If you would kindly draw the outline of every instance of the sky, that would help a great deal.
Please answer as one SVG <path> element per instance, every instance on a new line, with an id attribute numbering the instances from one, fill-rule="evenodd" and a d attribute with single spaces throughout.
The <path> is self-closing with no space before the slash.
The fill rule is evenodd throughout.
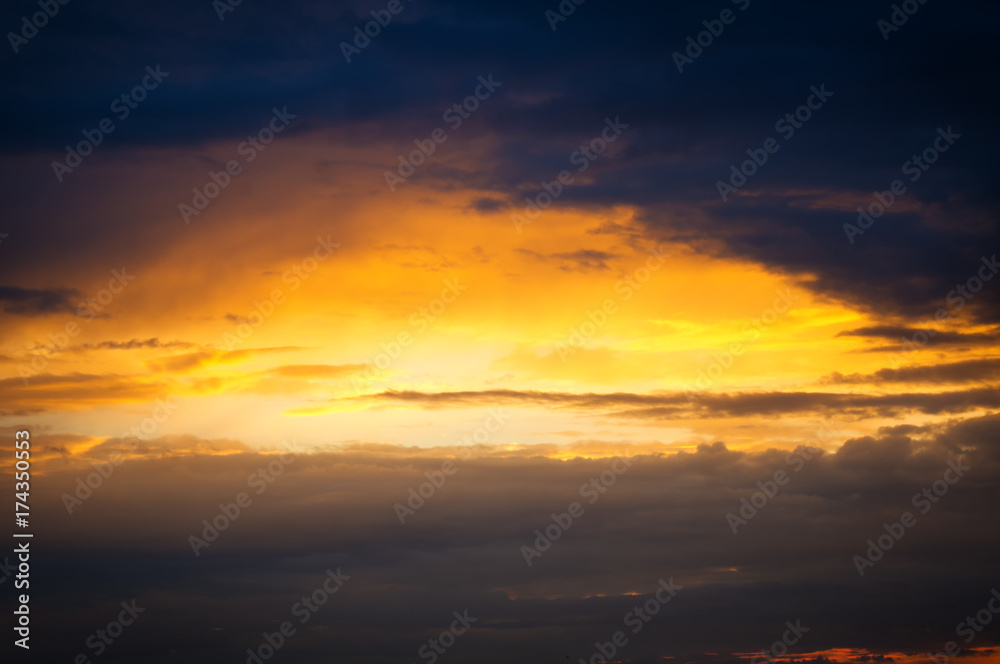
<path id="1" fill-rule="evenodd" d="M 763 0 L 675 3 L 551 1 L 175 2 L 160 6 L 14 1 L 3 6 L 0 172 L 0 446 L 5 486 L 15 487 L 15 440 L 31 432 L 32 651 L 11 646 L 20 659 L 141 662 L 657 662 L 674 664 L 926 662 L 956 641 L 954 656 L 999 663 L 996 499 L 1000 496 L 1000 298 L 994 71 L 1000 12 L 987 1 L 805 4 Z M 145 609 L 111 643 L 88 640 L 133 601 Z M 328 578 L 338 589 L 300 623 L 295 606 Z M 4 551 L 0 585 L 16 596 Z"/>

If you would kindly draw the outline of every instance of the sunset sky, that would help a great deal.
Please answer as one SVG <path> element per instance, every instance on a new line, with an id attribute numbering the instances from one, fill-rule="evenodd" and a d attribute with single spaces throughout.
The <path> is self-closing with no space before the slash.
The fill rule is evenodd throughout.
<path id="1" fill-rule="evenodd" d="M 804 5 L 773 0 L 666 3 L 425 2 L 200 2 L 65 4 L 32 33 L 37 3 L 8 3 L 0 14 L 7 38 L 0 173 L 5 213 L 0 232 L 0 451 L 13 460 L 14 431 L 31 431 L 37 625 L 28 661 L 243 662 L 329 570 L 341 567 L 352 578 L 272 658 L 289 662 L 427 662 L 420 648 L 467 608 L 478 620 L 440 662 L 752 662 L 798 619 L 811 630 L 776 661 L 925 663 L 954 639 L 974 661 L 1000 662 L 996 622 L 966 643 L 954 626 L 987 606 L 998 584 L 996 499 L 1000 496 L 1000 301 L 994 72 L 1000 12 L 986 2 Z M 683 588 L 615 654 L 589 658 L 667 578 Z M 254 503 L 204 551 L 190 542 L 243 489 Z M 101 654 L 86 644 L 132 598 L 148 610 Z M 575 500 L 585 509 L 539 559 L 526 563 L 524 548 Z M 734 533 L 730 516 L 779 470 L 792 478 Z M 866 570 L 856 560 L 909 509 L 917 524 Z M 451 462 L 457 470 L 404 520 L 407 493 Z M 85 498 L 76 482 L 113 461 L 113 471 Z M 271 462 L 284 469 L 254 493 L 254 473 Z M 579 487 L 612 473 L 592 504 Z M 916 494 L 945 485 L 922 513 Z"/>

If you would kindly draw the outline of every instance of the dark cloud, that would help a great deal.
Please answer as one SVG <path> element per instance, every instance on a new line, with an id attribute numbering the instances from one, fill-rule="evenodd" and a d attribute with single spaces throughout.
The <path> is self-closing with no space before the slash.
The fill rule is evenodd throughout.
<path id="1" fill-rule="evenodd" d="M 478 211 L 482 213 L 487 213 L 499 211 L 508 207 L 508 203 L 502 199 L 486 197 L 480 197 L 473 201 L 472 206 Z"/>
<path id="2" fill-rule="evenodd" d="M 43 316 L 57 314 L 74 313 L 77 307 L 72 301 L 81 297 L 80 293 L 74 289 L 65 288 L 43 289 L 31 289 L 6 286 L 0 288 L 0 301 L 5 312 L 12 315 L 29 316 Z"/>
<path id="3" fill-rule="evenodd" d="M 909 383 L 960 383 L 970 381 L 989 381 L 1000 377 L 1000 358 L 995 359 L 979 359 L 943 364 L 923 366 L 907 366 L 896 369 L 886 368 L 871 374 L 854 374 L 846 375 L 836 372 L 823 378 L 821 382 L 831 384 L 863 384 L 888 382 Z"/>
<path id="4" fill-rule="evenodd" d="M 928 334 L 928 329 L 924 329 L 901 326 L 882 325 L 858 328 L 838 333 L 837 337 L 860 337 L 886 340 L 896 342 L 894 346 L 880 346 L 867 349 L 866 352 L 876 352 L 899 351 L 905 341 L 911 341 L 915 338 L 922 339 L 924 335 L 928 337 L 927 343 L 919 346 L 914 346 L 917 350 L 938 345 L 988 346 L 996 344 L 1000 330 L 987 333 L 974 333 L 934 330 L 933 334 Z"/>
<path id="5" fill-rule="evenodd" d="M 456 460 L 458 470 L 402 525 L 392 508 L 452 456 L 413 455 L 389 446 L 297 455 L 259 496 L 249 482 L 277 458 L 246 452 L 221 456 L 199 454 L 128 460 L 69 516 L 59 497 L 93 468 L 55 460 L 37 480 L 37 539 L 47 543 L 31 561 L 45 572 L 35 592 L 48 599 L 36 625 L 51 637 L 39 643 L 40 651 L 72 657 L 90 633 L 113 618 L 115 603 L 135 597 L 148 613 L 115 644 L 115 655 L 144 663 L 169 650 L 193 663 L 237 659 L 290 616 L 291 605 L 318 586 L 328 568 L 340 568 L 352 578 L 287 645 L 281 656 L 302 662 L 337 661 L 411 661 L 420 645 L 447 627 L 452 611 L 466 609 L 479 620 L 447 655 L 453 662 L 578 661 L 623 626 L 625 614 L 652 597 L 661 578 L 684 586 L 621 654 L 634 661 L 654 661 L 664 656 L 698 659 L 757 652 L 780 637 L 789 619 L 811 629 L 791 653 L 817 653 L 847 645 L 873 653 L 938 651 L 953 636 L 956 622 L 984 607 L 995 584 L 995 549 L 1000 543 L 991 510 L 1000 496 L 1000 417 L 965 420 L 930 432 L 850 439 L 837 452 L 733 452 L 720 443 L 688 453 L 638 457 L 593 504 L 580 495 L 581 485 L 609 470 L 612 459 L 551 460 L 524 453 Z M 583 503 L 584 514 L 529 568 L 520 550 L 573 501 Z M 188 540 L 242 490 L 253 503 L 196 559 Z M 909 510 L 918 522 L 861 578 L 852 559 Z M 781 469 L 791 477 L 735 535 L 725 518 Z M 925 514 L 913 504 L 913 497 L 943 477 L 950 461 L 970 467 Z M 186 441 L 184 449 L 208 449 L 212 441 Z M 991 647 L 996 639 L 983 632 L 975 645 Z M 152 441 L 175 450 L 178 442 Z"/>
<path id="6" fill-rule="evenodd" d="M 689 393 L 644 394 L 626 393 L 570 393 L 534 391 L 496 390 L 445 392 L 390 391 L 344 399 L 377 402 L 417 403 L 429 408 L 460 406 L 507 404 L 523 404 L 601 412 L 625 417 L 651 419 L 677 419 L 689 417 L 746 416 L 768 416 L 782 414 L 843 412 L 859 418 L 893 416 L 909 412 L 919 412 L 927 414 L 960 413 L 975 409 L 1000 407 L 1000 390 L 989 386 L 948 392 L 891 394 L 849 394 L 829 392 Z"/>
<path id="7" fill-rule="evenodd" d="M 171 74 L 89 159 L 111 164 L 130 146 L 167 146 L 197 155 L 212 141 L 238 142 L 265 122 L 275 104 L 301 116 L 287 131 L 324 140 L 326 130 L 338 130 L 351 145 L 390 141 L 404 147 L 442 123 L 442 111 L 471 93 L 479 75 L 493 74 L 503 85 L 411 180 L 431 187 L 476 189 L 475 209 L 497 211 L 502 202 L 515 207 L 568 167 L 570 154 L 599 134 L 606 117 L 620 117 L 630 128 L 553 203 L 557 208 L 633 207 L 649 236 L 680 240 L 719 255 L 757 262 L 800 279 L 804 288 L 887 317 L 928 318 L 996 252 L 995 155 L 1000 149 L 992 90 L 980 83 L 992 76 L 1000 8 L 973 0 L 922 9 L 887 41 L 875 25 L 893 10 L 857 0 L 805 7 L 756 0 L 680 74 L 672 57 L 718 13 L 718 7 L 631 2 L 582 7 L 554 32 L 539 4 L 525 1 L 466 4 L 445 0 L 411 4 L 348 65 L 339 47 L 373 8 L 353 2 L 321 3 L 304 0 L 279 6 L 241 5 L 220 23 L 211 4 L 189 0 L 140 13 L 126 2 L 66 6 L 19 54 L 7 52 L 3 97 L 18 100 L 0 110 L 4 126 L 11 128 L 6 154 L 24 155 L 32 164 L 3 167 L 11 190 L 29 195 L 11 200 L 11 217 L 26 246 L 72 246 L 84 227 L 91 243 L 136 231 L 131 219 L 81 224 L 66 222 L 94 183 L 63 183 L 56 198 L 50 162 L 109 113 L 109 102 L 137 84 L 146 65 L 160 64 Z M 775 121 L 805 102 L 811 87 L 825 84 L 835 95 L 725 204 L 715 184 L 775 132 Z M 842 228 L 901 174 L 902 164 L 932 143 L 939 127 L 950 127 L 962 136 L 898 201 L 851 245 Z M 990 282 L 955 316 L 984 321 L 1000 321 L 1000 291 Z M 460 165 L 450 161 L 474 144 L 493 146 Z M 178 193 L 167 191 L 154 207 L 173 213 Z M 23 9 L 5 9 L 6 25 L 18 25 Z M 15 257 L 11 269 L 31 263 L 27 255 Z M 151 225 L 146 243 L 158 241 Z"/>
<path id="8" fill-rule="evenodd" d="M 607 262 L 617 257 L 616 254 L 600 250 L 582 249 L 569 252 L 560 252 L 545 254 L 526 249 L 518 249 L 517 251 L 534 259 L 543 262 L 553 262 L 562 270 L 570 272 L 578 271 L 586 272 L 611 269 Z"/>
<path id="9" fill-rule="evenodd" d="M 597 250 L 579 250 L 571 252 L 561 252 L 553 254 L 552 257 L 563 262 L 561 269 L 569 271 L 577 270 L 581 271 L 604 270 L 610 269 L 607 261 L 617 258 L 617 255 L 609 252 Z"/>
<path id="10" fill-rule="evenodd" d="M 106 341 L 102 342 L 81 344 L 71 347 L 70 350 L 130 350 L 148 348 L 160 349 L 167 348 L 187 348 L 196 346 L 196 344 L 177 340 L 166 342 L 161 341 L 157 338 L 150 338 L 145 340 L 137 339 L 131 339 L 127 341 Z"/>

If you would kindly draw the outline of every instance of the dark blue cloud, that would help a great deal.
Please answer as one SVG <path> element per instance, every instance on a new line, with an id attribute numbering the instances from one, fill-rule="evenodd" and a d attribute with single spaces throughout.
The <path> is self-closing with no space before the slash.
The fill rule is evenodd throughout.
<path id="1" fill-rule="evenodd" d="M 598 133 L 606 116 L 629 123 L 620 151 L 593 163 L 590 182 L 567 188 L 557 206 L 636 205 L 651 236 L 682 239 L 799 277 L 810 289 L 889 317 L 931 316 L 953 287 L 973 275 L 980 257 L 996 252 L 998 133 L 993 75 L 1000 10 L 988 2 L 926 3 L 885 41 L 877 26 L 893 9 L 861 0 L 820 4 L 752 0 L 745 12 L 735 2 L 671 3 L 583 3 L 553 32 L 544 14 L 558 2 L 405 2 L 403 11 L 347 63 L 339 46 L 384 3 L 242 3 L 220 21 L 210 3 L 199 0 L 140 8 L 124 2 L 67 4 L 18 54 L 4 52 L 1 121 L 7 129 L 6 155 L 26 155 L 24 165 L 6 181 L 4 195 L 18 223 L 47 224 L 60 231 L 71 224 L 43 212 L 52 182 L 47 163 L 108 114 L 111 101 L 140 81 L 146 66 L 159 64 L 171 74 L 105 141 L 104 150 L 153 145 L 197 152 L 211 140 L 239 141 L 266 121 L 275 105 L 300 115 L 290 134 L 349 126 L 356 141 L 390 141 L 406 147 L 441 123 L 442 110 L 471 93 L 479 75 L 492 74 L 504 85 L 461 129 L 446 149 L 459 152 L 480 137 L 497 146 L 474 165 L 427 164 L 411 181 L 433 187 L 475 186 L 514 206 L 565 167 L 571 153 Z M 854 208 L 902 177 L 902 164 L 932 143 L 939 127 L 950 127 L 962 137 L 869 229 L 851 244 L 843 226 L 858 220 Z M 739 194 L 722 204 L 716 184 L 776 132 L 775 122 L 805 102 L 812 87 L 825 84 L 835 95 L 750 178 Z M 672 57 L 728 7 L 735 20 L 680 74 Z M 974 319 L 1000 321 L 1000 290 L 990 286 L 966 310 Z M 0 25 L 15 26 L 35 5 L 21 1 L 2 10 Z"/>

